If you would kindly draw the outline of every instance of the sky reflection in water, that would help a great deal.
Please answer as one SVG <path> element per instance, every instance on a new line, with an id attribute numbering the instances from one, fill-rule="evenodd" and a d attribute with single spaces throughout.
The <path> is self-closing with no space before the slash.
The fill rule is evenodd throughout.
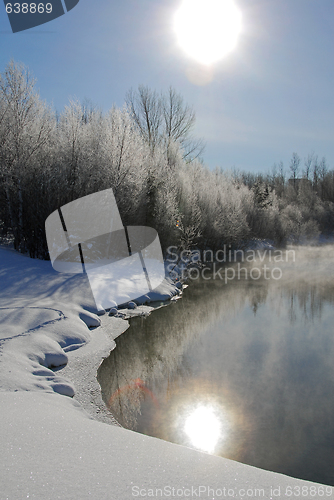
<path id="1" fill-rule="evenodd" d="M 334 403 L 333 399 L 334 381 L 333 353 L 334 289 L 333 246 L 320 249 L 309 248 L 299 252 L 295 263 L 286 263 L 283 268 L 283 279 L 279 281 L 233 281 L 226 286 L 222 281 L 195 282 L 186 290 L 182 299 L 155 312 L 148 319 L 134 318 L 127 332 L 117 339 L 117 347 L 103 363 L 98 374 L 104 397 L 112 412 L 122 425 L 143 433 L 243 462 L 248 464 L 302 478 L 334 485 L 332 466 L 334 459 Z"/>

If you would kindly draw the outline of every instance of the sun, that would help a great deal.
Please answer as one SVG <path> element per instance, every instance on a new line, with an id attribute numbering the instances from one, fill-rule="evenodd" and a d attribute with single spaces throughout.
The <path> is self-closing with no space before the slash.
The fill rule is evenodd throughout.
<path id="1" fill-rule="evenodd" d="M 241 13 L 233 0 L 183 0 L 180 7 L 175 14 L 174 23 L 174 27 L 178 40 L 180 46 L 190 57 L 205 65 L 210 65 L 216 62 L 232 51 L 236 47 L 238 38 L 242 27 L 242 18 Z"/>

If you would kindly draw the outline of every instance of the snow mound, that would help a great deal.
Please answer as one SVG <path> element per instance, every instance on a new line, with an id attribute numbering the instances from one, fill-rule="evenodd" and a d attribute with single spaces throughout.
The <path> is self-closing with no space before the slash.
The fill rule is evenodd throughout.
<path id="1" fill-rule="evenodd" d="M 43 334 L 37 333 L 32 333 L 31 335 L 12 339 L 10 342 L 6 342 L 3 346 L 0 361 L 1 391 L 33 391 L 42 390 L 48 392 L 56 392 L 73 397 L 75 391 L 72 384 L 56 374 L 56 373 L 49 368 L 65 365 L 68 360 L 67 356 L 58 343 Z"/>
<path id="2" fill-rule="evenodd" d="M 0 465 L 2 471 L 1 498 L 11 500 L 27 498 L 50 500 L 57 498 L 64 500 L 80 499 L 117 500 L 129 500 L 133 498 L 205 498 L 209 500 L 224 498 L 240 500 L 248 498 L 259 500 L 279 497 L 286 498 L 285 492 L 303 490 L 303 498 L 309 499 L 314 498 L 314 492 L 324 493 L 324 487 L 278 474 L 268 472 L 222 458 L 201 453 L 191 449 L 146 436 L 114 426 L 107 425 L 90 419 L 73 400 L 53 394 L 20 392 L 16 393 L 0 393 L 0 407 L 6 409 L 1 418 L 0 435 L 2 446 Z M 159 490 L 166 491 L 163 496 Z"/>
<path id="3" fill-rule="evenodd" d="M 42 334 L 36 334 L 32 335 L 30 339 L 25 338 L 21 340 L 21 344 L 26 343 L 28 348 L 27 351 L 27 355 L 30 360 L 35 361 L 44 366 L 49 368 L 61 366 L 67 364 L 68 358 L 63 350 L 58 343 L 53 340 Z"/>
<path id="4" fill-rule="evenodd" d="M 68 275 L 60 275 L 52 270 L 50 262 L 36 261 L 6 249 L 0 248 L 0 273 L 2 286 L 0 293 L 0 372 L 1 382 L 0 391 L 36 391 L 55 392 L 72 397 L 76 394 L 73 384 L 51 369 L 57 369 L 67 364 L 68 360 L 67 352 L 87 344 L 90 340 L 89 328 L 101 325 L 98 316 L 92 312 L 94 308 L 93 298 L 89 296 L 89 287 L 86 280 Z"/>
<path id="5" fill-rule="evenodd" d="M 94 314 L 87 311 L 83 311 L 79 313 L 79 318 L 89 327 L 96 327 L 100 326 L 101 322 L 97 315 Z"/>
<path id="6" fill-rule="evenodd" d="M 140 305 L 147 304 L 151 302 L 164 302 L 176 296 L 181 294 L 182 291 L 178 283 L 174 283 L 170 278 L 165 278 L 161 284 L 152 291 L 138 298 L 134 302 Z"/>

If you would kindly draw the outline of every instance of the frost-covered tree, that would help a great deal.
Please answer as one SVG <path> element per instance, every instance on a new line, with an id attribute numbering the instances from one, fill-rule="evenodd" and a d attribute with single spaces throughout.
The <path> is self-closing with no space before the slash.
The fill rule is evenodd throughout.
<path id="1" fill-rule="evenodd" d="M 131 89 L 126 96 L 126 102 L 130 112 L 143 138 L 149 145 L 153 152 L 157 145 L 162 145 L 165 149 L 169 164 L 172 164 L 171 150 L 174 142 L 178 143 L 183 153 L 183 158 L 190 162 L 198 157 L 204 151 L 203 141 L 194 139 L 191 134 L 196 119 L 194 110 L 188 105 L 184 101 L 183 97 L 170 87 L 166 93 L 159 94 L 155 91 L 146 86 L 140 85 L 137 91 Z"/>
<path id="2" fill-rule="evenodd" d="M 116 200 L 118 204 L 124 223 L 133 223 L 134 219 L 144 221 L 144 216 L 146 201 L 146 186 L 148 173 L 151 167 L 152 159 L 149 148 L 140 135 L 127 110 L 125 109 L 121 110 L 114 107 L 109 112 L 105 118 L 104 123 L 103 148 L 103 165 L 102 170 L 105 184 L 113 188 Z"/>
<path id="3" fill-rule="evenodd" d="M 143 87 L 128 95 L 128 106 L 122 109 L 114 107 L 105 114 L 87 102 L 70 101 L 63 111 L 57 115 L 40 99 L 29 71 L 22 65 L 10 62 L 0 77 L 0 231 L 12 236 L 16 248 L 35 257 L 48 257 L 44 225 L 49 214 L 70 201 L 107 188 L 113 189 L 124 225 L 149 225 L 158 231 L 164 249 L 171 245 L 189 249 L 196 247 L 218 249 L 224 244 L 239 245 L 249 238 L 270 238 L 281 243 L 290 239 L 296 240 L 319 232 L 334 233 L 334 175 L 324 158 L 320 162 L 315 155 L 309 155 L 305 162 L 304 179 L 298 182 L 298 188 L 285 183 L 285 175 L 282 163 L 278 164 L 270 174 L 242 172 L 227 173 L 217 169 L 213 172 L 195 158 L 199 143 L 191 148 L 191 132 L 195 117 L 194 112 L 173 89 L 162 95 Z M 295 180 L 299 171 L 300 157 L 294 152 L 290 168 Z"/>
<path id="4" fill-rule="evenodd" d="M 43 103 L 35 89 L 35 81 L 26 67 L 11 61 L 7 66 L 0 78 L 0 174 L 2 181 L 2 197 L 6 200 L 5 218 L 10 225 L 14 238 L 14 244 L 17 249 L 25 251 L 28 245 L 32 246 L 34 240 L 38 240 L 39 236 L 32 230 L 36 216 L 31 207 L 36 201 L 40 201 L 38 197 L 41 186 L 35 185 L 34 180 L 38 181 L 44 160 L 44 149 L 51 137 L 55 123 L 51 112 L 47 105 Z"/>
<path id="5" fill-rule="evenodd" d="M 292 179 L 295 181 L 297 179 L 300 167 L 300 164 L 301 160 L 299 156 L 296 152 L 294 152 L 291 158 L 289 167 L 292 175 Z"/>
<path id="6" fill-rule="evenodd" d="M 161 103 L 162 103 L 163 127 L 162 135 L 165 141 L 167 152 L 170 156 L 170 150 L 175 142 L 179 144 L 183 153 L 183 158 L 187 161 L 192 161 L 200 156 L 204 150 L 204 145 L 202 139 L 193 139 L 192 132 L 196 119 L 195 111 L 188 105 L 184 101 L 183 97 L 170 87 L 166 93 L 162 94 Z"/>

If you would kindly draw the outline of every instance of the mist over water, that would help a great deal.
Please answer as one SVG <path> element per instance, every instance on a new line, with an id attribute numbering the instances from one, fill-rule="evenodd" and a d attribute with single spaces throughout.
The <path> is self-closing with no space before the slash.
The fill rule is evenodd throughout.
<path id="1" fill-rule="evenodd" d="M 334 485 L 333 463 L 334 459 L 334 366 L 333 362 L 334 348 L 333 330 L 334 320 L 334 246 L 296 248 L 296 258 L 278 264 L 267 262 L 268 266 L 281 266 L 282 279 L 233 280 L 225 284 L 224 280 L 194 280 L 185 291 L 182 299 L 156 311 L 148 318 L 134 318 L 125 334 L 117 339 L 117 347 L 101 365 L 98 375 L 104 398 L 112 413 L 122 425 L 140 432 L 270 470 L 313 481 Z"/>

